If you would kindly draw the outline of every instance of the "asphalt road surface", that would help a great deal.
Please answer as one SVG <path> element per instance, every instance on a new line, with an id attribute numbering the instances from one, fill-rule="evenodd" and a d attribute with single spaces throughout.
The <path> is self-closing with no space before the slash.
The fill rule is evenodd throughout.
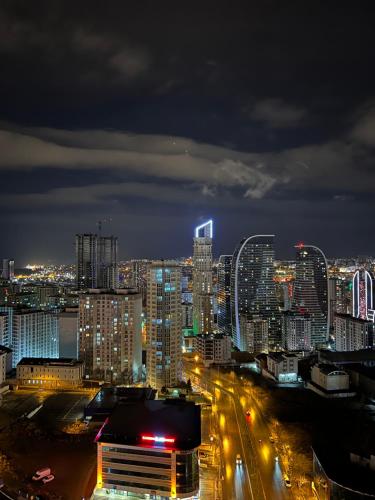
<path id="1" fill-rule="evenodd" d="M 276 460 L 277 453 L 274 446 L 269 440 L 270 431 L 257 403 L 253 399 L 249 388 L 241 384 L 237 377 L 196 366 L 193 362 L 185 361 L 185 366 L 192 383 L 213 393 L 213 411 L 217 412 L 219 427 L 219 434 L 222 444 L 224 462 L 223 467 L 223 499 L 245 499 L 262 500 L 289 499 L 294 498 L 293 491 L 285 486 L 280 461 Z M 237 466 L 236 459 L 238 453 L 243 463 Z M 246 409 L 250 409 L 250 417 L 246 416 Z"/>

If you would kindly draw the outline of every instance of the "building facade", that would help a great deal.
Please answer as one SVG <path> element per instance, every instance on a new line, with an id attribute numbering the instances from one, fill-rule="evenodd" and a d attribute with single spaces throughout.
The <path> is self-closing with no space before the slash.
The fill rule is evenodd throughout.
<path id="1" fill-rule="evenodd" d="M 181 285 L 181 267 L 172 262 L 164 261 L 155 261 L 149 267 L 148 272 L 147 289 L 148 293 L 147 304 L 147 382 L 151 387 L 159 389 L 175 385 L 181 380 L 182 332 Z"/>
<path id="2" fill-rule="evenodd" d="M 297 382 L 298 378 L 298 357 L 293 354 L 281 352 L 272 352 L 267 355 L 267 368 L 268 372 L 272 375 L 275 380 L 281 383 Z"/>
<path id="3" fill-rule="evenodd" d="M 231 362 L 231 337 L 227 335 L 217 334 L 201 334 L 196 337 L 196 350 L 200 359 L 205 366 L 209 366 L 211 364 L 225 364 Z"/>
<path id="4" fill-rule="evenodd" d="M 195 228 L 193 259 L 193 329 L 195 334 L 207 333 L 212 333 L 213 329 L 213 289 L 212 252 L 213 223 L 211 220 Z"/>
<path id="5" fill-rule="evenodd" d="M 336 351 L 357 351 L 362 349 L 366 349 L 370 347 L 370 343 L 373 323 L 369 322 L 369 321 L 346 314 L 335 313 L 334 326 L 335 345 Z"/>
<path id="6" fill-rule="evenodd" d="M 118 288 L 118 263 L 117 259 L 118 247 L 117 237 L 111 236 L 106 237 L 91 234 L 76 234 L 76 284 L 78 289 L 109 288 L 114 289 Z"/>
<path id="7" fill-rule="evenodd" d="M 83 363 L 75 359 L 61 358 L 54 359 L 46 358 L 23 358 L 17 365 L 16 372 L 17 380 L 20 385 L 31 386 L 39 386 L 43 388 L 64 389 L 81 387 L 84 373 Z"/>
<path id="8" fill-rule="evenodd" d="M 0 345 L 0 386 L 5 382 L 7 373 L 11 370 L 12 366 L 12 350 L 7 347 Z"/>
<path id="9" fill-rule="evenodd" d="M 12 259 L 3 259 L 2 269 L 2 273 L 1 276 L 4 280 L 11 281 L 14 279 L 14 260 Z"/>
<path id="10" fill-rule="evenodd" d="M 317 247 L 301 243 L 296 245 L 296 275 L 294 289 L 293 306 L 293 310 L 309 314 L 311 319 L 311 342 L 313 347 L 324 347 L 328 341 L 329 325 L 327 264 L 326 259 L 322 251 Z"/>
<path id="11" fill-rule="evenodd" d="M 242 351 L 246 351 L 257 354 L 263 352 L 268 353 L 269 323 L 267 319 L 263 319 L 255 316 L 251 319 L 243 314 L 240 318 L 240 328 L 242 333 L 241 338 L 242 342 L 240 348 Z"/>
<path id="12" fill-rule="evenodd" d="M 225 335 L 232 335 L 231 322 L 231 281 L 231 273 L 232 255 L 221 255 L 219 259 L 218 270 L 217 300 L 218 306 L 218 332 Z"/>
<path id="13" fill-rule="evenodd" d="M 240 318 L 243 313 L 250 319 L 254 316 L 267 320 L 269 324 L 269 337 L 268 341 L 269 349 L 274 349 L 281 344 L 281 336 L 280 313 L 277 302 L 274 278 L 274 235 L 256 235 L 243 239 L 238 246 L 233 256 L 231 272 L 231 302 L 232 336 L 234 344 L 240 349 L 243 344 L 243 334 L 240 327 Z"/>
<path id="14" fill-rule="evenodd" d="M 57 315 L 53 312 L 43 311 L 35 309 L 16 307 L 0 306 L 0 337 L 3 341 L 4 345 L 12 349 L 12 363 L 14 368 L 23 357 L 46 357 L 55 358 L 59 357 L 59 337 L 58 320 Z M 1 331 L 4 327 L 5 330 Z"/>
<path id="15" fill-rule="evenodd" d="M 123 496 L 130 496 L 136 498 L 154 498 L 167 499 L 171 498 L 188 499 L 197 498 L 199 487 L 198 447 L 201 443 L 200 408 L 193 403 L 180 400 L 147 400 L 145 401 L 118 405 L 103 426 L 97 436 L 97 484 L 95 492 L 102 498 L 115 498 Z"/>
<path id="16" fill-rule="evenodd" d="M 374 316 L 374 279 L 372 274 L 367 270 L 361 269 L 356 271 L 353 277 L 353 287 L 352 285 L 353 296 L 352 300 L 353 306 L 353 316 L 365 320 L 373 320 Z"/>
<path id="17" fill-rule="evenodd" d="M 308 313 L 293 311 L 285 311 L 282 316 L 282 337 L 283 341 L 282 343 L 284 348 L 289 351 L 311 351 L 311 319 Z"/>
<path id="18" fill-rule="evenodd" d="M 59 356 L 63 358 L 69 358 L 78 359 L 78 340 L 79 336 L 78 334 L 79 330 L 78 319 L 79 308 L 78 307 L 67 307 L 58 312 L 59 332 Z"/>
<path id="19" fill-rule="evenodd" d="M 141 328 L 142 302 L 141 295 L 134 289 L 103 290 L 97 289 L 90 289 L 87 293 L 81 294 L 79 309 L 79 358 L 84 361 L 86 374 L 90 377 L 99 378 L 110 382 L 115 381 L 119 383 L 133 383 L 140 380 L 142 365 Z"/>

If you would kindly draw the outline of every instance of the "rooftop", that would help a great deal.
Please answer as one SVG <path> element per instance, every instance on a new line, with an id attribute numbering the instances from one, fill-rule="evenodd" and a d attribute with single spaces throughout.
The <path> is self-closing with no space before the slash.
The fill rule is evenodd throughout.
<path id="1" fill-rule="evenodd" d="M 110 415 L 116 406 L 125 402 L 133 401 L 151 400 L 155 398 L 156 390 L 150 388 L 124 387 L 103 387 L 95 396 L 85 408 L 85 416 L 97 417 Z"/>
<path id="2" fill-rule="evenodd" d="M 346 372 L 339 367 L 336 366 L 336 365 L 328 363 L 320 363 L 317 365 L 314 366 L 318 366 L 319 370 L 323 373 L 327 375 L 328 375 L 333 372 L 341 372 L 342 374 L 346 374 Z"/>
<path id="3" fill-rule="evenodd" d="M 82 365 L 84 362 L 71 358 L 29 358 L 23 357 L 19 362 L 17 366 L 23 365 L 27 365 L 50 366 L 75 366 Z"/>
<path id="4" fill-rule="evenodd" d="M 351 351 L 341 351 L 343 352 L 328 350 L 319 350 L 319 361 L 326 361 L 334 363 L 359 363 L 369 361 L 375 361 L 375 350 L 369 349 L 361 349 L 363 350 Z"/>
<path id="5" fill-rule="evenodd" d="M 294 354 L 285 352 L 270 352 L 268 355 L 270 358 L 277 362 L 281 362 L 282 361 L 286 358 L 296 358 L 298 357 Z"/>
<path id="6" fill-rule="evenodd" d="M 5 346 L 0 345 L 0 354 L 7 353 L 7 354 L 12 352 L 13 351 L 9 348 Z"/>
<path id="7" fill-rule="evenodd" d="M 92 295 L 140 295 L 136 288 L 135 288 L 129 287 L 131 288 L 113 289 L 88 289 L 88 291 L 81 294 L 81 296 Z"/>
<path id="8" fill-rule="evenodd" d="M 342 313 L 335 313 L 335 317 L 338 317 L 344 319 L 349 320 L 360 323 L 367 324 L 372 324 L 372 322 L 361 318 L 357 318 L 352 316 L 353 315 Z"/>
<path id="9" fill-rule="evenodd" d="M 165 400 L 150 400 L 126 402 L 116 407 L 102 428 L 95 441 L 106 443 L 113 443 L 134 446 L 157 448 L 163 447 L 147 444 L 142 440 L 142 436 L 149 436 L 166 437 L 174 440 L 172 448 L 182 450 L 190 450 L 199 446 L 201 442 L 201 430 L 200 407 L 193 402 L 177 399 L 169 399 Z"/>

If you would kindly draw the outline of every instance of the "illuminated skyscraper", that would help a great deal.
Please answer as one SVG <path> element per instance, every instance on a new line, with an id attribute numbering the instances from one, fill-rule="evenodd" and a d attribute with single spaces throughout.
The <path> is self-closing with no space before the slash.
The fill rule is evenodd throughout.
<path id="1" fill-rule="evenodd" d="M 213 307 L 212 303 L 213 299 L 212 282 L 212 248 L 213 226 L 213 221 L 210 220 L 195 228 L 194 244 L 193 263 L 193 326 L 194 334 L 199 334 L 203 333 L 208 334 L 212 332 L 213 326 Z"/>
<path id="2" fill-rule="evenodd" d="M 325 256 L 321 250 L 315 246 L 301 244 L 296 244 L 296 273 L 293 302 L 293 310 L 308 313 L 311 320 L 311 342 L 313 347 L 320 347 L 325 345 L 328 339 L 329 318 L 328 301 L 328 291 L 327 264 Z"/>
<path id="3" fill-rule="evenodd" d="M 371 273 L 364 269 L 360 269 L 354 274 L 352 291 L 353 295 L 353 317 L 373 321 L 374 313 L 374 279 Z"/>
<path id="4" fill-rule="evenodd" d="M 140 380 L 142 363 L 141 330 L 142 298 L 134 289 L 107 290 L 103 289 L 90 289 L 88 292 L 80 295 L 79 314 L 79 357 L 85 364 L 85 371 L 91 377 L 96 377 L 111 382 L 115 381 L 119 383 L 132 383 Z"/>
<path id="5" fill-rule="evenodd" d="M 231 271 L 232 255 L 221 255 L 219 259 L 218 270 L 218 290 L 217 294 L 218 310 L 218 329 L 221 334 L 231 335 L 231 326 L 230 291 L 230 281 Z"/>
<path id="6" fill-rule="evenodd" d="M 281 342 L 281 336 L 280 313 L 277 302 L 274 278 L 274 235 L 254 235 L 242 240 L 235 251 L 233 256 L 231 272 L 231 301 L 232 335 L 234 344 L 240 349 L 246 343 L 243 338 L 244 334 L 241 330 L 241 315 L 246 315 L 249 320 L 255 317 L 268 320 L 269 326 L 268 346 L 270 350 L 278 348 Z"/>
<path id="7" fill-rule="evenodd" d="M 147 384 L 156 389 L 160 389 L 164 386 L 169 387 L 176 385 L 181 380 L 182 330 L 181 287 L 181 267 L 172 262 L 162 261 L 154 261 L 148 268 L 147 291 Z"/>

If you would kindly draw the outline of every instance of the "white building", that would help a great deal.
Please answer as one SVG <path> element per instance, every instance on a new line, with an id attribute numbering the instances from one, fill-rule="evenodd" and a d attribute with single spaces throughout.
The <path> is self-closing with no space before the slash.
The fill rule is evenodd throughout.
<path id="1" fill-rule="evenodd" d="M 212 246 L 213 224 L 211 220 L 195 228 L 194 242 L 193 265 L 193 328 L 195 334 L 206 333 L 212 333 L 213 327 L 213 300 L 212 277 Z"/>
<path id="2" fill-rule="evenodd" d="M 142 361 L 141 330 L 142 301 L 141 294 L 132 289 L 107 290 L 103 289 L 91 289 L 80 296 L 79 315 L 79 358 L 84 361 L 86 374 L 91 377 L 97 377 L 109 381 L 115 381 L 119 383 L 132 383 L 139 380 L 141 376 Z"/>
<path id="3" fill-rule="evenodd" d="M 346 314 L 340 314 L 336 313 L 334 321 L 334 329 L 336 348 L 337 351 L 354 351 L 368 348 L 370 347 L 369 340 L 369 331 L 372 326 L 372 323 L 366 320 L 359 318 L 354 318 L 353 316 Z"/>
<path id="4" fill-rule="evenodd" d="M 292 311 L 283 312 L 282 319 L 282 342 L 285 349 L 289 351 L 311 351 L 311 318 L 307 313 L 303 313 Z"/>
<path id="5" fill-rule="evenodd" d="M 311 379 L 314 384 L 325 391 L 347 391 L 349 388 L 349 375 L 343 370 L 339 368 L 334 365 L 321 363 L 321 364 L 314 365 L 311 371 Z"/>
<path id="6" fill-rule="evenodd" d="M 16 372 L 19 385 L 34 386 L 39 386 L 45 388 L 75 388 L 81 386 L 84 373 L 83 363 L 75 359 L 57 358 L 59 359 L 39 358 L 23 358 L 17 365 Z"/>
<path id="7" fill-rule="evenodd" d="M 268 352 L 269 321 L 267 319 L 263 319 L 259 317 L 254 317 L 251 319 L 245 315 L 240 315 L 241 346 L 241 350 L 253 353 Z"/>
<path id="8" fill-rule="evenodd" d="M 0 386 L 5 382 L 6 378 L 6 374 L 10 371 L 12 367 L 11 358 L 12 353 L 10 349 L 4 346 L 0 345 Z"/>
<path id="9" fill-rule="evenodd" d="M 160 389 L 164 386 L 169 387 L 176 385 L 181 379 L 182 336 L 181 309 L 181 268 L 176 263 L 165 261 L 155 261 L 148 267 L 147 292 L 147 382 L 152 388 Z"/>
<path id="10" fill-rule="evenodd" d="M 57 315 L 53 312 L 44 311 L 19 307 L 14 307 L 2 306 L 0 309 L 1 313 L 0 328 L 0 338 L 5 346 L 12 349 L 12 358 L 13 368 L 24 357 L 42 357 L 57 358 L 59 355 L 59 341 L 58 320 Z"/>
<path id="11" fill-rule="evenodd" d="M 272 376 L 276 381 L 283 383 L 296 382 L 298 378 L 298 357 L 293 354 L 281 352 L 272 352 L 267 355 L 267 370 Z"/>
<path id="12" fill-rule="evenodd" d="M 231 362 L 231 337 L 227 335 L 217 334 L 212 334 L 208 335 L 204 334 L 196 335 L 196 350 L 201 361 L 207 366 L 214 363 L 217 364 L 225 364 Z"/>

